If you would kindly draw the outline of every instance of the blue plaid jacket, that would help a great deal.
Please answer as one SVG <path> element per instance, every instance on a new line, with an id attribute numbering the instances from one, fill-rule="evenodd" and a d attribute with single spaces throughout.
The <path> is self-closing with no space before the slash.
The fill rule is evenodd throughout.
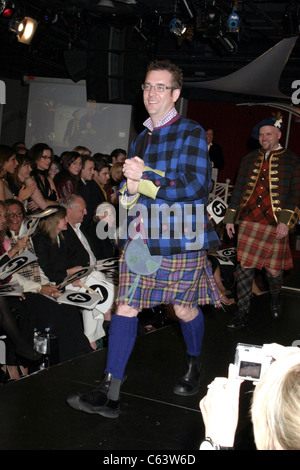
<path id="1" fill-rule="evenodd" d="M 211 165 L 207 152 L 206 135 L 200 124 L 180 116 L 178 119 L 165 126 L 154 129 L 149 138 L 149 143 L 142 157 L 146 165 L 138 188 L 139 194 L 135 201 L 128 211 L 128 218 L 129 226 L 134 227 L 133 219 L 140 213 L 142 217 L 145 237 L 151 254 L 167 256 L 190 251 L 207 250 L 220 244 L 219 240 L 207 216 L 206 208 L 211 179 Z M 140 156 L 136 151 L 142 147 L 142 143 L 150 132 L 146 129 L 133 141 L 128 157 Z M 121 190 L 123 201 L 126 196 L 126 183 Z"/>

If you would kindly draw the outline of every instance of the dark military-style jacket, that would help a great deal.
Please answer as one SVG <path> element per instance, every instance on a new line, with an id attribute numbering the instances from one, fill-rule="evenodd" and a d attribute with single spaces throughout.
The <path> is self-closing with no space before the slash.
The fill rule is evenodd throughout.
<path id="1" fill-rule="evenodd" d="M 269 173 L 267 176 L 269 184 L 269 192 L 273 215 L 276 223 L 284 223 L 291 228 L 296 224 L 300 213 L 300 161 L 299 157 L 289 150 L 281 148 L 270 153 L 269 157 Z M 251 152 L 242 159 L 237 179 L 223 223 L 238 223 L 242 209 L 247 205 L 254 190 L 261 178 L 261 169 L 265 158 L 262 149 Z"/>

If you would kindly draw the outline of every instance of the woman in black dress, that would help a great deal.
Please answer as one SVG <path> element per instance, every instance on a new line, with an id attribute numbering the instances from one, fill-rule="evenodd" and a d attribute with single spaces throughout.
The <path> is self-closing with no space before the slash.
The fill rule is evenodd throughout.
<path id="1" fill-rule="evenodd" d="M 25 183 L 27 188 L 35 182 L 37 186 L 31 197 L 31 202 L 29 205 L 29 212 L 38 212 L 42 209 L 43 210 L 49 206 L 53 206 L 58 205 L 58 198 L 55 185 L 52 179 L 48 174 L 53 158 L 53 151 L 46 143 L 38 143 L 29 149 L 28 154 L 32 162 L 32 170 L 31 177 L 26 179 Z"/>

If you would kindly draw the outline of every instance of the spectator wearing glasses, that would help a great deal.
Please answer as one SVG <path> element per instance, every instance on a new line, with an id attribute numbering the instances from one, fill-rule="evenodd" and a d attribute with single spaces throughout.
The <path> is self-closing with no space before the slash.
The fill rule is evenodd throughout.
<path id="1" fill-rule="evenodd" d="M 32 170 L 31 177 L 26 179 L 25 182 L 26 187 L 30 187 L 35 182 L 37 186 L 30 199 L 30 202 L 28 206 L 28 211 L 33 212 L 37 212 L 45 209 L 49 206 L 57 205 L 58 203 L 57 191 L 52 179 L 48 173 L 52 162 L 53 152 L 51 148 L 46 143 L 38 143 L 29 149 L 29 156 L 32 161 Z"/>

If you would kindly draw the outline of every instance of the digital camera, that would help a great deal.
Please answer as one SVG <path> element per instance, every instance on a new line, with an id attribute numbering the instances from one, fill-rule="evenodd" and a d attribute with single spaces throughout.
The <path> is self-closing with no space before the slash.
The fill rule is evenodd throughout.
<path id="1" fill-rule="evenodd" d="M 237 376 L 238 378 L 255 382 L 258 381 L 273 361 L 273 359 L 271 356 L 267 356 L 263 351 L 262 346 L 246 344 L 242 343 L 238 343 L 236 348 L 235 357 L 235 364 L 237 371 Z"/>

